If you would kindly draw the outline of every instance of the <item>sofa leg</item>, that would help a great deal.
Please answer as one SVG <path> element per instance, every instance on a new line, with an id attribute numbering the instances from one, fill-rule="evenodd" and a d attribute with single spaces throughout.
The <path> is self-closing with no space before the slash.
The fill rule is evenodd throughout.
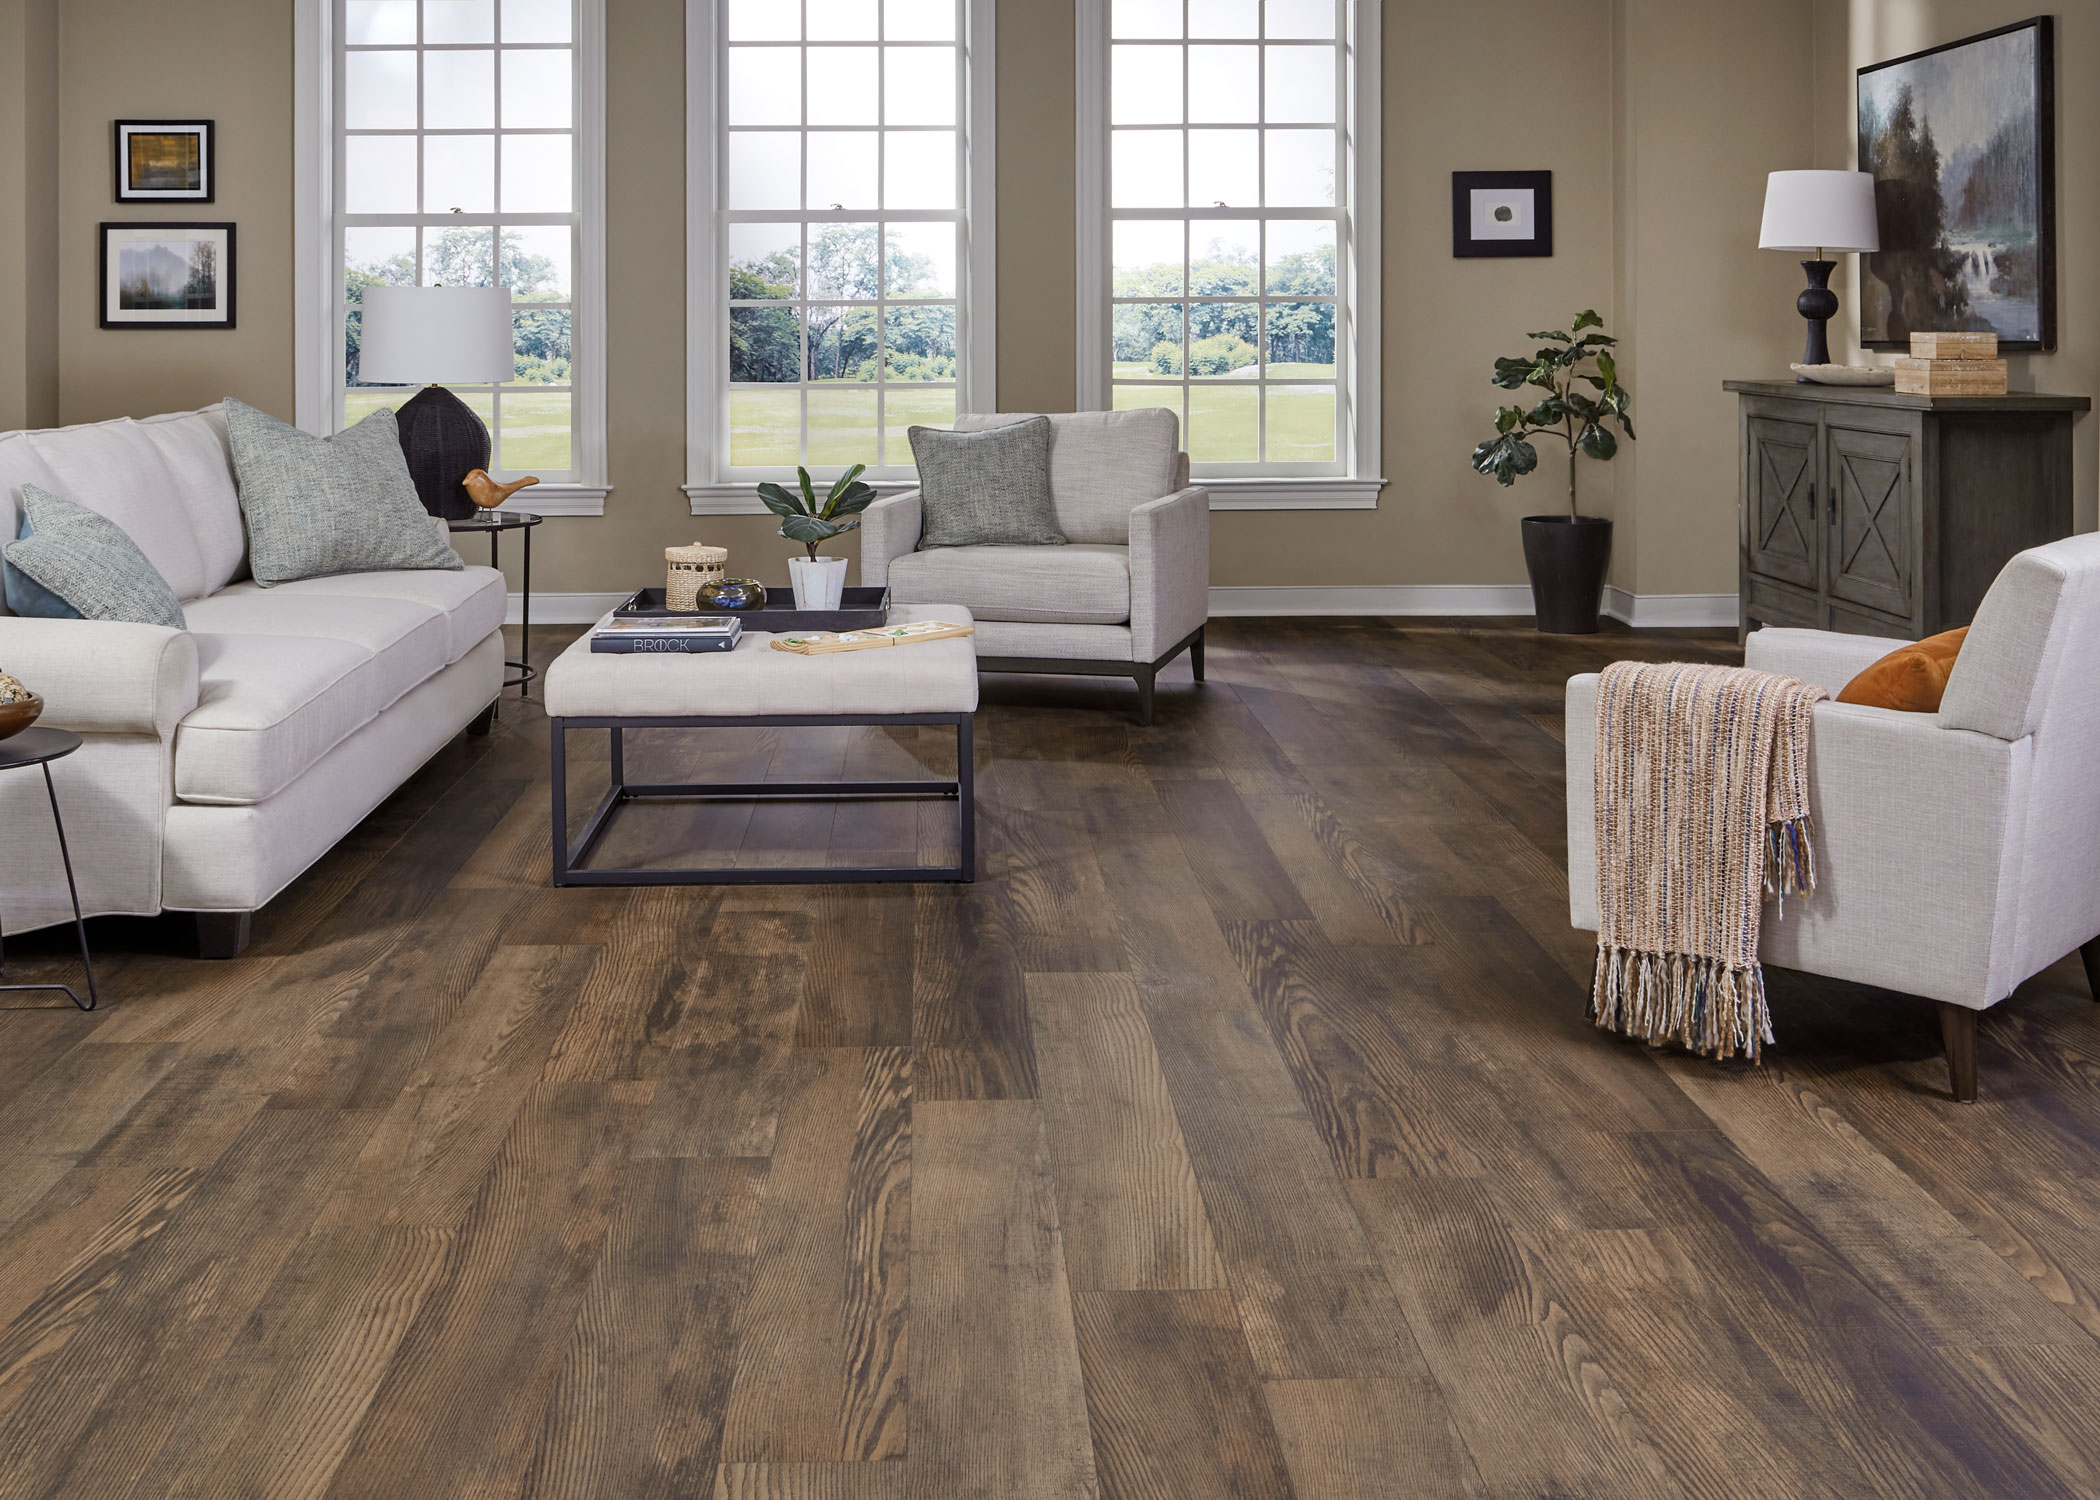
<path id="1" fill-rule="evenodd" d="M 469 737 L 485 737 L 490 733 L 497 714 L 498 704 L 493 701 L 473 719 L 465 729 Z"/>
<path id="2" fill-rule="evenodd" d="M 2094 1000 L 2100 1003 L 2100 936 L 2081 946 L 2079 952 Z"/>
<path id="3" fill-rule="evenodd" d="M 207 959 L 230 959 L 239 956 L 250 940 L 253 913 L 249 911 L 199 911 L 195 915 L 199 957 Z"/>
<path id="4" fill-rule="evenodd" d="M 1190 660 L 1194 680 L 1199 683 L 1205 682 L 1204 637 L 1203 631 L 1199 629 L 1190 645 Z"/>
<path id="5" fill-rule="evenodd" d="M 1135 675 L 1139 698 L 1140 725 L 1151 727 L 1154 723 L 1156 671 L 1150 666 L 1140 666 Z"/>
<path id="6" fill-rule="evenodd" d="M 1980 1012 L 1970 1007 L 1942 1002 L 1939 1006 L 1941 1030 L 1948 1063 L 1952 1096 L 1956 1102 L 1975 1102 L 1978 1094 L 1978 1023 Z"/>

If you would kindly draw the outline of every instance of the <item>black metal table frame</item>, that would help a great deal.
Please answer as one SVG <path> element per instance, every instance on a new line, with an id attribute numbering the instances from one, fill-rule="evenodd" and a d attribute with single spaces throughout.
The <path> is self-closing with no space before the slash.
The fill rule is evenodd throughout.
<path id="1" fill-rule="evenodd" d="M 17 992 L 40 991 L 64 991 L 78 1009 L 84 1012 L 95 1011 L 99 1001 L 74 873 L 50 768 L 50 761 L 40 762 L 71 898 L 77 938 L 89 997 L 84 1003 L 72 986 L 65 984 L 0 984 L 0 991 Z M 0 977 L 5 974 L 4 932 L 0 932 Z"/>
<path id="2" fill-rule="evenodd" d="M 972 715 L 965 713 L 942 714 L 721 717 L 551 717 L 552 882 L 556 887 L 706 884 L 743 885 L 859 883 L 972 882 L 975 878 L 975 819 Z M 635 801 L 685 799 L 765 802 L 874 800 L 892 798 L 956 800 L 960 863 L 946 866 L 582 868 L 621 807 Z M 956 729 L 957 773 L 955 781 L 852 781 L 708 783 L 627 783 L 623 732 L 632 729 L 877 727 L 946 724 Z M 570 730 L 609 730 L 611 784 L 572 841 L 567 834 L 566 740 Z"/>
<path id="3" fill-rule="evenodd" d="M 531 560 L 533 530 L 545 519 L 534 513 L 493 511 L 458 520 L 448 520 L 448 528 L 455 534 L 485 533 L 489 541 L 489 566 L 500 569 L 499 539 L 502 532 L 515 529 L 524 531 L 521 585 L 521 659 L 506 659 L 504 665 L 519 674 L 505 679 L 503 689 L 520 688 L 521 697 L 529 696 L 529 685 L 540 673 L 530 664 Z"/>

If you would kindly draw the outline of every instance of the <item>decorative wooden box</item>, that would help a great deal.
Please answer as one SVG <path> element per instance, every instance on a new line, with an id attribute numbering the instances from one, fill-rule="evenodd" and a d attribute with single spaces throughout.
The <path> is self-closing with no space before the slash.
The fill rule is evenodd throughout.
<path id="1" fill-rule="evenodd" d="M 1997 335 L 1992 332 L 1923 332 L 1910 335 L 1910 355 L 1915 358 L 1944 360 L 1963 359 L 1987 360 L 1997 358 Z"/>
<path id="2" fill-rule="evenodd" d="M 1912 356 L 1896 358 L 1894 388 L 1899 393 L 1921 396 L 2005 396 L 2008 391 L 2008 366 L 2005 360 L 1979 357 L 1925 358 Z"/>

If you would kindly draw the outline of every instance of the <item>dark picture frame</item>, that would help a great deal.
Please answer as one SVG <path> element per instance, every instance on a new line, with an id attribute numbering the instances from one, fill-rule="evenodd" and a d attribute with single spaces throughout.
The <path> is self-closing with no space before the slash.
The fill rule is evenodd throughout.
<path id="1" fill-rule="evenodd" d="M 1552 171 L 1453 171 L 1452 176 L 1452 253 L 1455 258 L 1550 258 L 1553 254 Z M 1476 218 L 1476 196 L 1485 216 Z"/>
<path id="2" fill-rule="evenodd" d="M 215 121 L 115 120 L 112 129 L 114 196 L 116 202 L 166 202 L 213 203 L 216 195 Z"/>
<path id="3" fill-rule="evenodd" d="M 1856 70 L 1855 100 L 1860 170 L 1874 172 L 1882 251 L 1863 254 L 1858 308 L 1863 348 L 1907 352 L 1912 331 L 1997 331 L 2000 352 L 2043 352 L 2057 347 L 2054 17 L 2041 15 Z M 1915 170 L 1928 146 L 1939 168 L 1933 177 Z M 1994 122 L 1988 134 L 1978 132 L 1977 117 Z M 1950 291 L 1959 291 L 1959 304 L 1946 306 Z"/>
<path id="4" fill-rule="evenodd" d="M 99 225 L 98 325 L 105 329 L 233 329 L 236 325 L 236 225 L 231 222 L 104 222 Z"/>

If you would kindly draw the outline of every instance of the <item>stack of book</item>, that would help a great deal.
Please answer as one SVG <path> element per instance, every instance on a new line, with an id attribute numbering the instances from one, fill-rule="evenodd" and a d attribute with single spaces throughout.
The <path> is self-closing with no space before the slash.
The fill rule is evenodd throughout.
<path id="1" fill-rule="evenodd" d="M 614 617 L 601 624 L 593 634 L 591 648 L 594 653 L 640 654 L 725 652 L 735 649 L 743 630 L 741 621 L 732 616 L 704 615 L 676 617 Z"/>
<path id="2" fill-rule="evenodd" d="M 1910 355 L 1895 360 L 1895 389 L 1900 393 L 1928 396 L 2003 396 L 2008 392 L 2008 365 L 1998 354 L 1996 333 L 1986 332 L 1912 333 Z"/>

